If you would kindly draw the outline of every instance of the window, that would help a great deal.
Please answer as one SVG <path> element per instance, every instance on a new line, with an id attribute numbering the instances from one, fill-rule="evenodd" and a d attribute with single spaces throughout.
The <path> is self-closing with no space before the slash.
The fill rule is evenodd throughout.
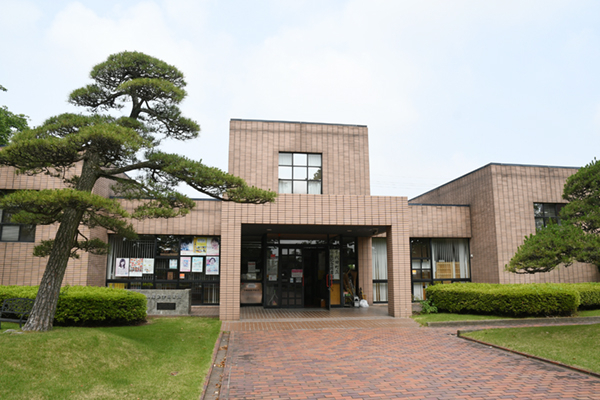
<path id="1" fill-rule="evenodd" d="M 413 296 L 415 300 L 425 300 L 425 288 L 429 285 L 435 282 L 445 283 L 470 281 L 470 256 L 468 239 L 411 239 L 411 277 L 413 289 Z"/>
<path id="2" fill-rule="evenodd" d="M 35 242 L 35 225 L 30 225 L 14 223 L 11 222 L 12 214 L 4 210 L 0 209 L 0 241 L 5 242 Z M 0 190 L 0 196 L 7 193 Z"/>
<path id="3" fill-rule="evenodd" d="M 322 158 L 321 154 L 298 153 L 279 153 L 279 193 L 316 194 L 322 194 Z"/>
<path id="4" fill-rule="evenodd" d="M 388 286 L 387 263 L 387 243 L 385 238 L 372 238 L 372 264 L 373 270 L 373 302 L 375 303 L 388 302 Z"/>
<path id="5" fill-rule="evenodd" d="M 126 240 L 115 235 L 109 235 L 109 250 L 107 272 L 107 286 L 126 289 L 190 289 L 192 305 L 220 304 L 220 275 L 219 270 L 220 248 L 220 238 L 216 236 L 141 235 L 137 240 Z"/>
<path id="6" fill-rule="evenodd" d="M 534 214 L 535 220 L 536 230 L 544 227 L 552 223 L 556 224 L 560 224 L 560 220 L 559 216 L 560 210 L 566 205 L 559 203 L 534 203 Z"/>

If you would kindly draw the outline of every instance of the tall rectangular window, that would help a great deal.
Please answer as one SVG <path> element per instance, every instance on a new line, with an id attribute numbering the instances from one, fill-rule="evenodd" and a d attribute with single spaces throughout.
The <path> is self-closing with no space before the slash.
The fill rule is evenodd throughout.
<path id="1" fill-rule="evenodd" d="M 316 194 L 322 194 L 322 154 L 300 153 L 279 153 L 279 193 Z"/>
<path id="2" fill-rule="evenodd" d="M 560 224 L 560 220 L 559 216 L 560 210 L 566 205 L 561 203 L 534 203 L 534 214 L 536 229 L 540 229 L 550 224 Z"/>

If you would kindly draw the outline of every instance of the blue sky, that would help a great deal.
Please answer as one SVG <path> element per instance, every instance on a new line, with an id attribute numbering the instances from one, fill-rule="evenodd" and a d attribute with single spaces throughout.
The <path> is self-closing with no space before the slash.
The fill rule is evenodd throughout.
<path id="1" fill-rule="evenodd" d="M 490 162 L 582 167 L 596 157 L 600 146 L 600 1 L 321 1 L 246 1 L 134 1 L 54 1 L 0 0 L 0 82 L 9 92 L 0 92 L 0 105 L 7 105 L 11 111 L 29 115 L 34 126 L 56 113 L 80 111 L 66 103 L 67 94 L 89 82 L 89 70 L 112 53 L 127 50 L 142 51 L 176 66 L 186 75 L 188 96 L 182 106 L 185 114 L 201 123 L 203 133 L 193 144 L 167 143 L 165 148 L 227 170 L 229 119 L 234 118 L 322 122 L 368 125 L 372 195 L 415 196 Z"/>

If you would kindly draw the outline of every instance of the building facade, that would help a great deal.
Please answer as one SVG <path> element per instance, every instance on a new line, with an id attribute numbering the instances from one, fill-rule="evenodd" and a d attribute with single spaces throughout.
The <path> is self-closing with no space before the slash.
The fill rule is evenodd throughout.
<path id="1" fill-rule="evenodd" d="M 87 233 L 110 242 L 109 256 L 85 255 L 69 264 L 64 284 L 109 286 L 125 288 L 191 289 L 194 305 L 219 305 L 221 320 L 239 320 L 241 306 L 252 305 L 272 308 L 311 307 L 353 307 L 357 297 L 388 304 L 389 314 L 396 317 L 409 317 L 413 299 L 423 299 L 428 284 L 472 281 L 502 283 L 541 281 L 581 282 L 599 280 L 598 268 L 587 265 L 559 268 L 551 273 L 522 276 L 506 273 L 504 267 L 525 236 L 554 218 L 560 208 L 562 188 L 567 177 L 576 172 L 574 168 L 490 164 L 409 201 L 406 197 L 370 196 L 368 131 L 366 126 L 234 119 L 230 121 L 229 172 L 243 178 L 250 185 L 279 192 L 275 203 L 261 205 L 239 204 L 208 199 L 196 200 L 196 207 L 185 217 L 163 220 L 133 221 L 140 236 L 138 241 L 126 241 L 102 230 Z M 0 236 L 0 285 L 34 285 L 39 283 L 46 262 L 31 255 L 35 243 L 52 236 L 57 228 L 20 226 L 10 223 L 10 216 L 3 215 Z M 16 176 L 10 168 L 0 170 L 0 190 L 56 188 L 59 183 L 43 176 L 34 177 Z M 105 182 L 99 182 L 95 192 L 110 197 L 110 189 Z"/>

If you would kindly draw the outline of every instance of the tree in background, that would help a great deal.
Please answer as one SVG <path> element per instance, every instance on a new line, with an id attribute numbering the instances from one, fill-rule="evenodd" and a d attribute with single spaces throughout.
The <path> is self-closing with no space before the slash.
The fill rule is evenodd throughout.
<path id="1" fill-rule="evenodd" d="M 535 234 L 529 235 L 505 268 L 508 271 L 516 273 L 531 273 L 551 271 L 561 264 L 568 267 L 577 261 L 597 265 L 600 269 L 600 162 L 595 160 L 567 179 L 563 191 L 563 198 L 569 202 L 560 212 L 561 225 L 553 224 L 538 230 Z"/>
<path id="2" fill-rule="evenodd" d="M 8 110 L 7 106 L 0 106 L 0 146 L 8 144 L 9 140 L 13 133 L 23 130 L 28 128 L 28 117 L 22 114 L 15 114 Z M 0 84 L 0 91 L 7 91 L 7 89 Z"/>
<path id="3" fill-rule="evenodd" d="M 107 60 L 93 68 L 90 75 L 95 83 L 71 92 L 69 100 L 72 104 L 88 108 L 90 115 L 63 114 L 49 119 L 39 127 L 18 132 L 0 153 L 0 165 L 16 167 L 17 173 L 33 175 L 42 173 L 61 180 L 66 188 L 51 190 L 22 190 L 7 195 L 0 200 L 0 207 L 14 213 L 13 222 L 38 225 L 59 224 L 55 238 L 35 247 L 34 256 L 49 257 L 32 312 L 23 330 L 47 331 L 51 329 L 61 286 L 69 258 L 77 258 L 79 250 L 95 254 L 106 254 L 107 244 L 100 240 L 86 237 L 82 228 L 102 227 L 126 238 L 136 238 L 128 218 L 171 218 L 187 214 L 194 205 L 192 200 L 177 191 L 177 185 L 185 183 L 202 193 L 227 201 L 257 204 L 274 201 L 275 193 L 248 186 L 242 179 L 177 154 L 168 154 L 161 151 L 159 145 L 163 139 L 189 140 L 198 136 L 198 123 L 182 116 L 178 104 L 186 97 L 184 75 L 176 68 L 162 61 L 138 52 L 123 52 L 109 56 Z M 110 180 L 115 196 L 130 200 L 142 199 L 132 213 L 127 212 L 118 201 L 94 194 L 92 190 L 99 179 Z M 129 116 L 116 117 L 99 113 L 122 109 L 130 106 Z"/>

